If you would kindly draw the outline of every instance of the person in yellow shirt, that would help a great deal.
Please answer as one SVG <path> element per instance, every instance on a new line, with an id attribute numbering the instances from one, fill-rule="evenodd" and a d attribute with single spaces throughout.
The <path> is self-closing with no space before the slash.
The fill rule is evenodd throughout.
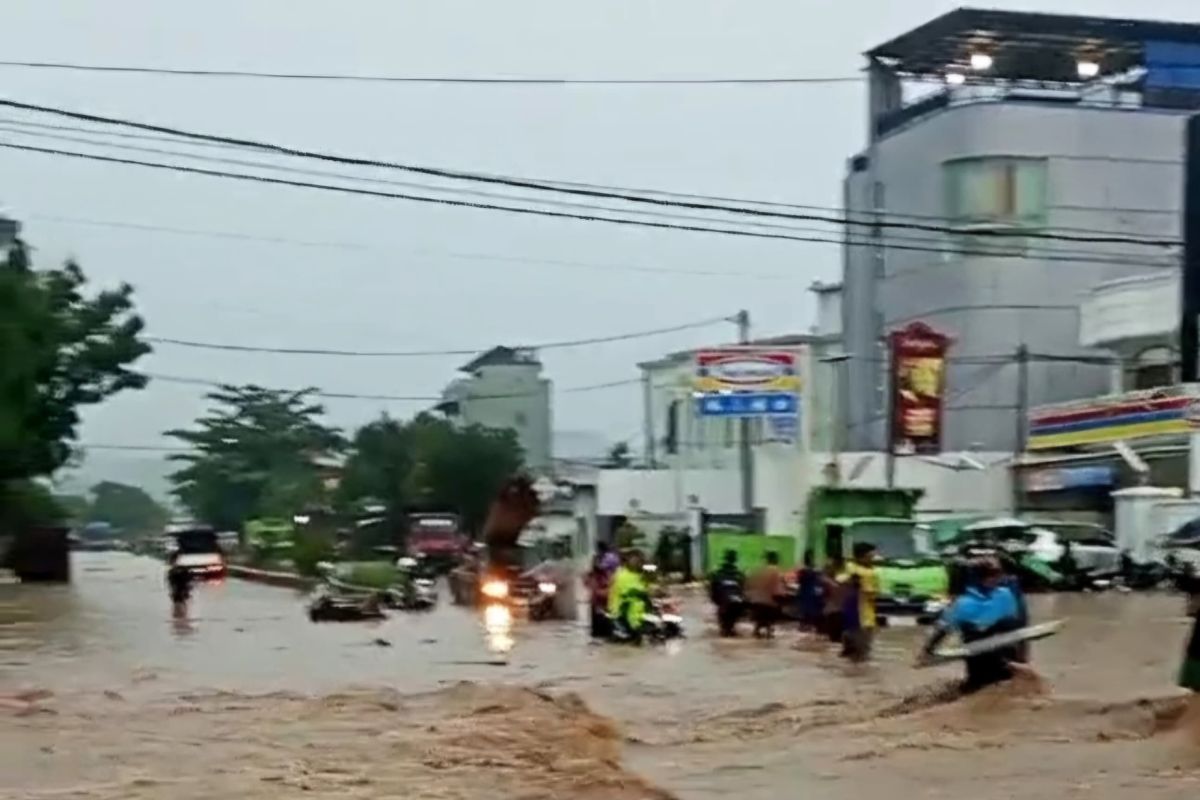
<path id="1" fill-rule="evenodd" d="M 643 623 L 649 601 L 649 594 L 643 573 L 644 557 L 640 550 L 634 549 L 624 555 L 623 563 L 616 571 L 609 591 L 608 604 L 608 613 L 614 624 L 614 636 L 619 640 L 641 643 Z"/>
<path id="2" fill-rule="evenodd" d="M 877 551 L 875 546 L 867 541 L 854 544 L 852 561 L 841 578 L 846 587 L 843 609 L 845 624 L 843 635 L 843 656 L 856 663 L 870 660 L 874 637 L 877 627 L 876 601 L 879 591 L 879 577 L 874 565 Z"/>

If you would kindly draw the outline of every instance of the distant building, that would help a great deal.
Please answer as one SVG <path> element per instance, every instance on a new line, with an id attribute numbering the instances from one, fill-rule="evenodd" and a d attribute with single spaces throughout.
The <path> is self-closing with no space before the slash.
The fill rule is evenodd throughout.
<path id="1" fill-rule="evenodd" d="M 846 216 L 864 223 L 846 227 L 842 305 L 849 378 L 848 448 L 865 450 L 883 447 L 887 400 L 885 335 L 911 322 L 922 321 L 953 338 L 947 377 L 943 444 L 947 450 L 982 449 L 1011 452 L 1018 444 L 1018 345 L 1035 354 L 1028 367 L 1028 402 L 1036 406 L 1109 391 L 1111 371 L 1093 358 L 1100 339 L 1079 340 L 1079 299 L 1101 281 L 1156 274 L 1178 265 L 1178 253 L 1169 248 L 1085 241 L 1088 237 L 1117 236 L 1174 240 L 1180 237 L 1185 122 L 1200 109 L 1200 25 L 1050 14 L 956 9 L 867 52 L 869 143 L 849 160 L 844 189 Z"/>
<path id="2" fill-rule="evenodd" d="M 533 349 L 498 346 L 482 354 L 460 368 L 464 375 L 446 386 L 438 410 L 459 425 L 478 425 L 488 428 L 514 430 L 524 453 L 526 465 L 535 472 L 548 472 L 552 465 L 552 434 L 551 381 L 542 376 L 542 365 Z"/>

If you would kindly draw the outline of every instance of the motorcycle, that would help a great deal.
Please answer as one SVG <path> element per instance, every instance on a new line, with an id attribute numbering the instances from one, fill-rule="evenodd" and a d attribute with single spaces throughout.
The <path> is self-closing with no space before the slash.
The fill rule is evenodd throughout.
<path id="1" fill-rule="evenodd" d="M 338 622 L 376 620 L 385 618 L 386 614 L 383 610 L 383 599 L 378 595 L 370 595 L 363 597 L 353 597 L 337 596 L 323 588 L 316 592 L 308 607 L 308 615 L 311 622 Z"/>
<path id="2" fill-rule="evenodd" d="M 540 581 L 536 585 L 527 605 L 529 620 L 534 621 L 542 621 L 556 618 L 558 616 L 555 604 L 558 587 L 554 582 Z"/>
<path id="3" fill-rule="evenodd" d="M 388 592 L 389 605 L 394 608 L 407 611 L 420 611 L 431 610 L 437 605 L 438 595 L 435 581 L 428 578 L 412 578 L 407 585 L 400 589 L 393 589 Z"/>
<path id="4" fill-rule="evenodd" d="M 658 643 L 680 638 L 684 638 L 684 632 L 683 619 L 679 612 L 677 603 L 669 599 L 657 599 L 651 601 L 650 609 L 643 619 L 644 624 L 643 635 L 652 642 Z"/>
<path id="5" fill-rule="evenodd" d="M 717 618 L 720 635 L 724 637 L 731 637 L 736 635 L 736 626 L 746 611 L 747 607 L 743 588 L 739 582 L 732 580 L 719 580 L 713 589 L 713 596 L 717 611 Z"/>

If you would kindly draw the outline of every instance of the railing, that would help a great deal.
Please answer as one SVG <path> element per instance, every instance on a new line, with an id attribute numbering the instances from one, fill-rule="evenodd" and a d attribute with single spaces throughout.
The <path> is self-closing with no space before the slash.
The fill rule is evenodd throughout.
<path id="1" fill-rule="evenodd" d="M 1049 88 L 1009 87 L 991 84 L 944 88 L 895 110 L 881 115 L 874 122 L 876 137 L 882 137 L 917 120 L 933 115 L 947 108 L 988 103 L 1014 102 L 1110 109 L 1142 109 L 1168 111 L 1200 110 L 1200 90 L 1182 89 L 1118 89 L 1113 87 L 1065 88 Z"/>

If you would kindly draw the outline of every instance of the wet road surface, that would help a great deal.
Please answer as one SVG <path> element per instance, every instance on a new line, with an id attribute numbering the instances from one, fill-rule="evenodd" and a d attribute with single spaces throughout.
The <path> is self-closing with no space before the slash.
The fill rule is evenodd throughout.
<path id="1" fill-rule="evenodd" d="M 250 697 L 283 692 L 319 697 L 356 688 L 374 698 L 356 719 L 370 719 L 386 703 L 371 692 L 404 697 L 471 680 L 577 693 L 591 708 L 617 720 L 625 734 L 625 763 L 682 797 L 777 797 L 780 792 L 818 791 L 823 798 L 860 797 L 864 791 L 933 796 L 969 792 L 975 797 L 1062 797 L 1066 793 L 1194 797 L 1200 783 L 1189 748 L 1170 738 L 1180 709 L 1171 683 L 1187 627 L 1178 597 L 1108 594 L 1033 598 L 1034 617 L 1069 619 L 1065 632 L 1035 647 L 1035 662 L 1051 688 L 1045 693 L 1010 692 L 943 705 L 935 697 L 958 672 L 952 667 L 917 671 L 910 664 L 919 630 L 884 631 L 875 666 L 851 670 L 829 653 L 801 647 L 791 632 L 770 643 L 712 639 L 702 603 L 684 604 L 692 638 L 674 647 L 635 649 L 590 646 L 581 623 L 519 626 L 509 664 L 493 666 L 477 614 L 445 604 L 430 614 L 394 614 L 381 624 L 310 624 L 301 595 L 237 580 L 199 588 L 187 627 L 170 621 L 160 562 L 121 554 L 78 555 L 73 586 L 0 586 L 0 692 L 36 687 L 54 691 L 58 709 L 78 709 L 89 718 L 115 713 L 105 703 L 118 696 L 131 728 L 186 724 L 171 709 L 185 697 L 207 712 L 258 715 L 238 725 L 285 726 Z M 66 715 L 57 720 L 0 721 L 5 740 L 23 733 L 63 737 Z M 43 772 L 26 772 L 23 788 L 33 798 Z M 523 694 L 506 711 L 526 719 Z M 135 751 L 132 743 L 111 757 L 118 765 Z M 269 707 L 303 703 L 299 695 L 288 695 Z M 117 781 L 114 796 L 130 793 L 130 784 Z M 380 787 L 363 783 L 360 794 L 369 798 Z M 301 734 L 281 726 L 280 742 Z M 313 729 L 323 724 L 304 707 Z"/>

